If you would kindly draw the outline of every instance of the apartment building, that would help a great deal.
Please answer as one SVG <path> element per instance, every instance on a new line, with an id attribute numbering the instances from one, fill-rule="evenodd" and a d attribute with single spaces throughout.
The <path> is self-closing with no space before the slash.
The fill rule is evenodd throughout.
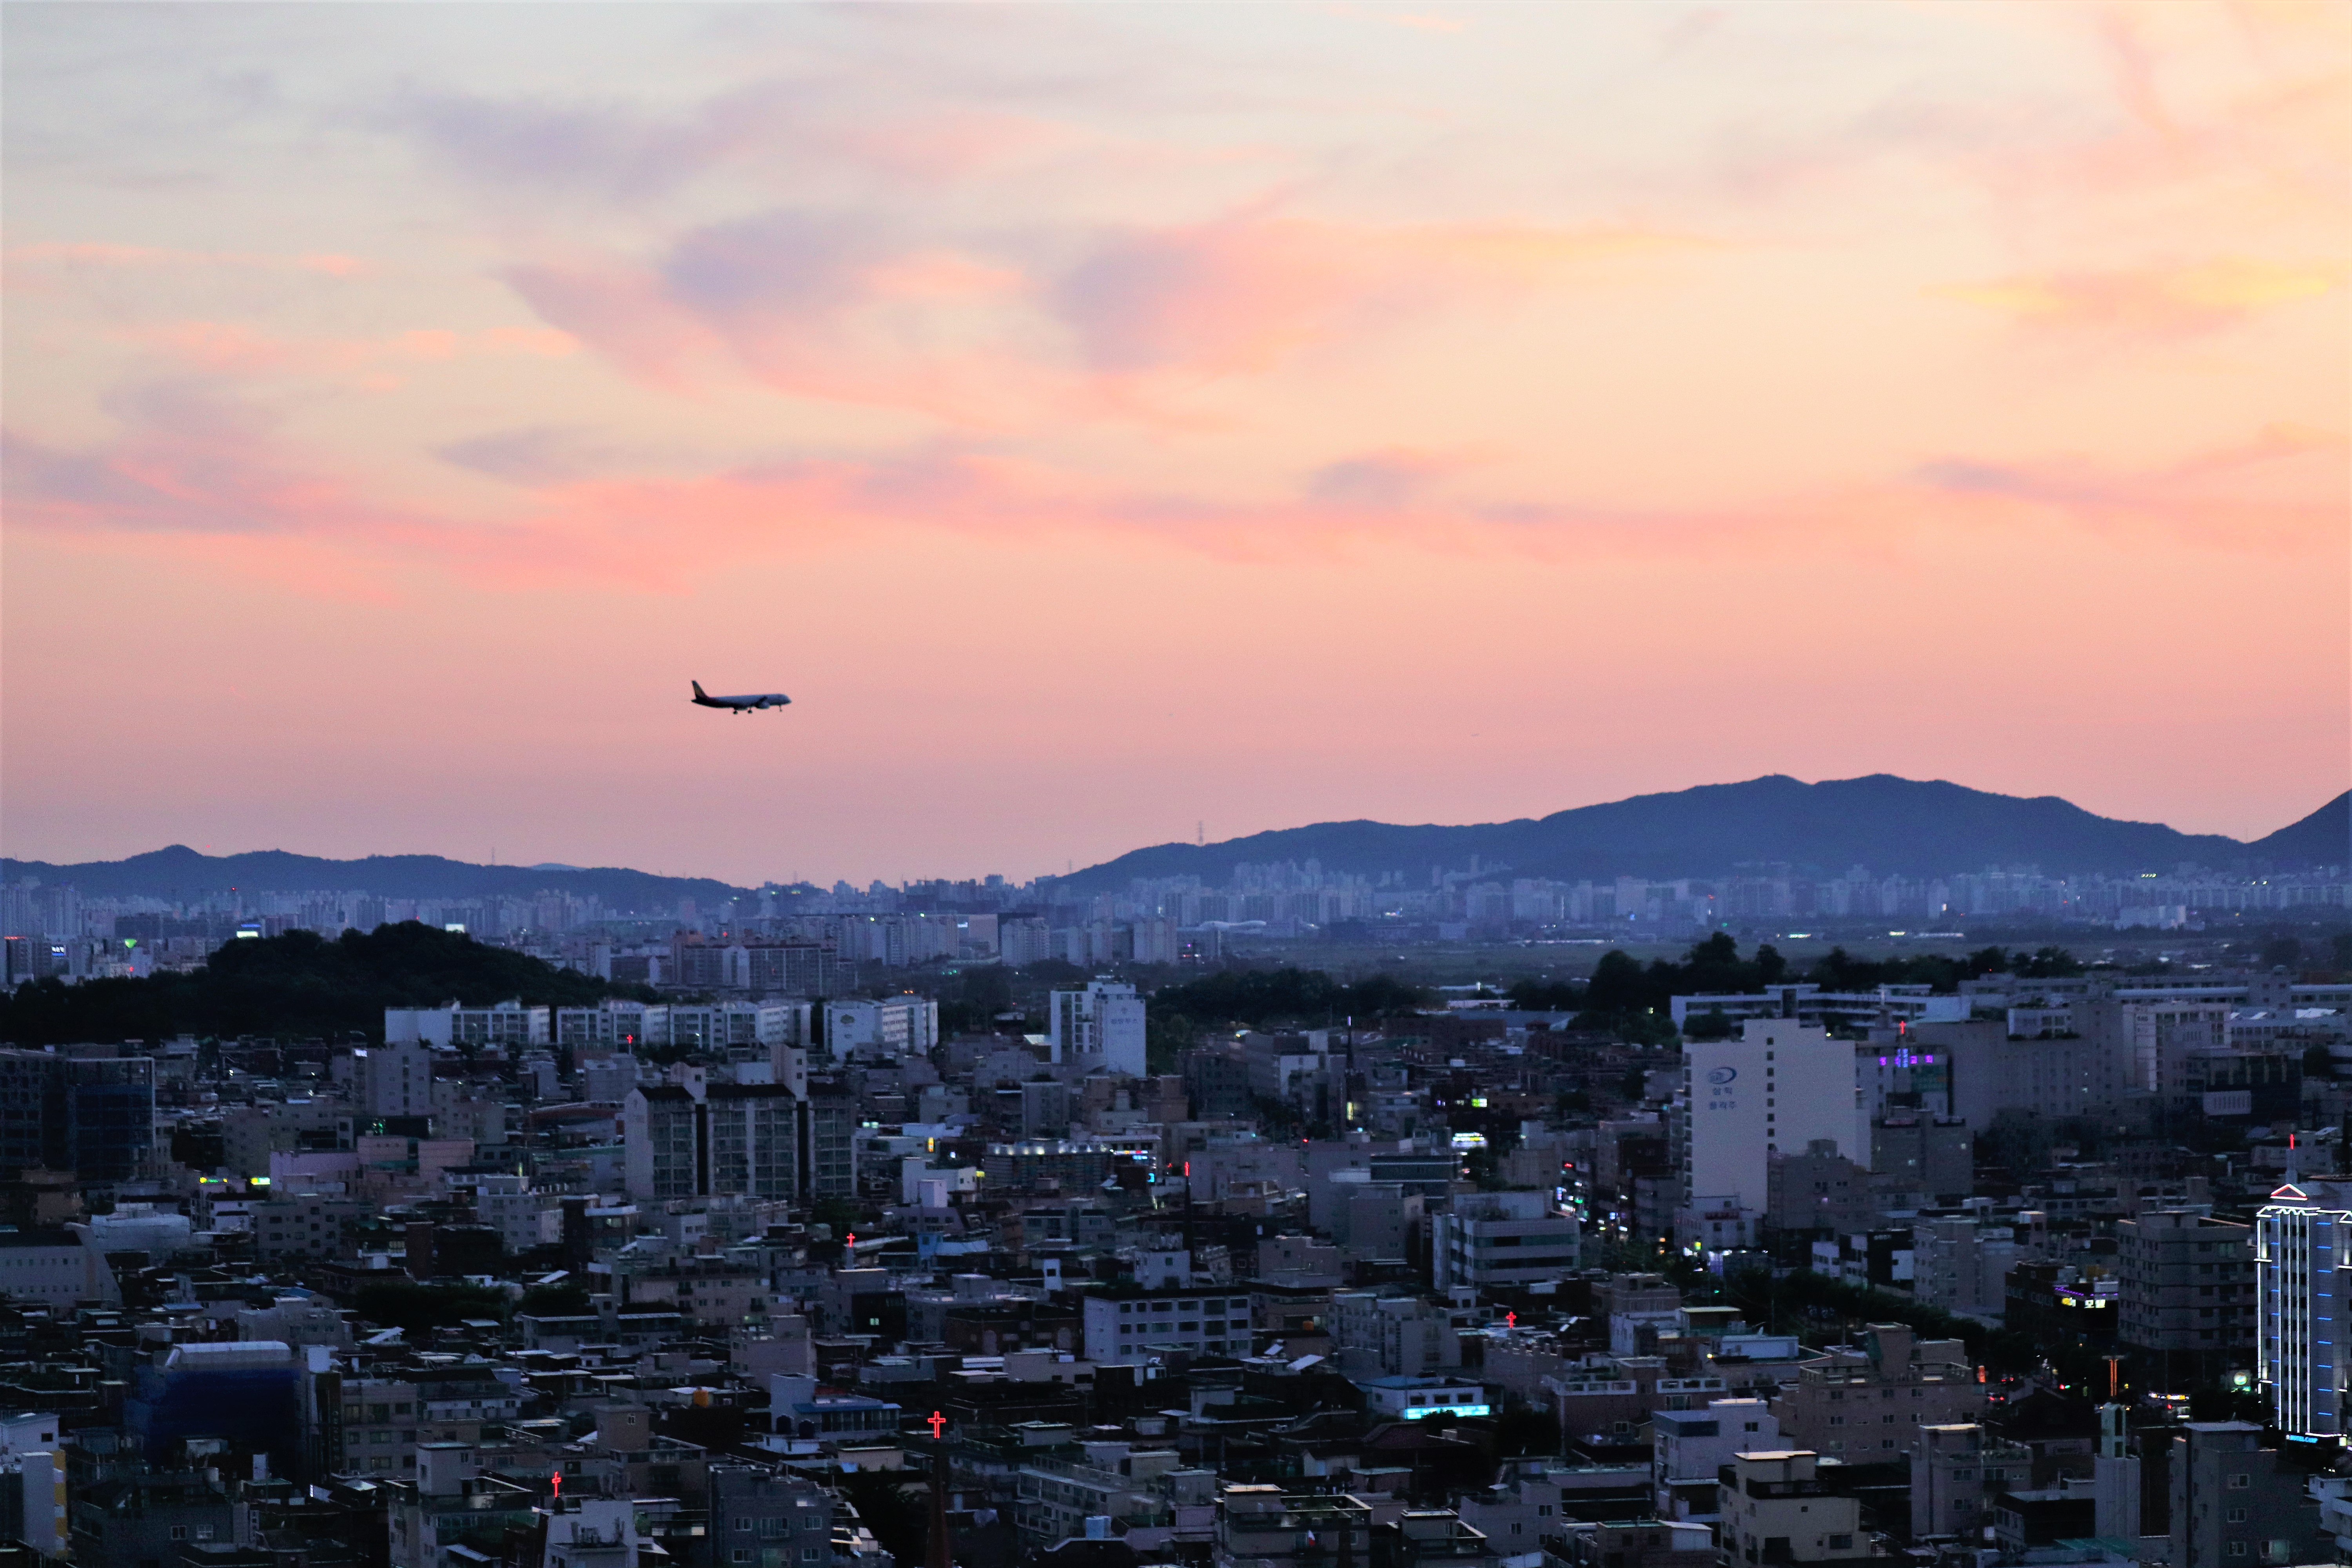
<path id="1" fill-rule="evenodd" d="M 2116 1337 L 2142 1363 L 2142 1375 L 2159 1390 L 2179 1392 L 2221 1380 L 2229 1371 L 2251 1364 L 2255 1341 L 2255 1267 L 2251 1227 L 2189 1211 L 2161 1211 L 2123 1219 L 2116 1224 L 2118 1294 Z"/>
<path id="2" fill-rule="evenodd" d="M 1887 1461 L 1912 1450 L 1916 1428 L 1975 1421 L 1986 1406 L 1986 1394 L 1960 1341 L 1920 1341 L 1907 1324 L 1869 1324 L 1859 1347 L 1838 1347 L 1799 1366 L 1794 1380 L 1785 1383 L 1771 1406 L 1790 1444 L 1851 1462 Z"/>

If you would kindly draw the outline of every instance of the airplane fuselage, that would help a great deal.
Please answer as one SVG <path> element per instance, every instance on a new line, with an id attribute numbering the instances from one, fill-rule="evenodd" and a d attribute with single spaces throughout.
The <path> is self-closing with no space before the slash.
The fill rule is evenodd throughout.
<path id="1" fill-rule="evenodd" d="M 716 696 L 704 692 L 698 683 L 693 683 L 693 695 L 691 700 L 695 705 L 724 710 L 737 713 L 789 706 L 791 700 L 786 694 L 774 693 Z"/>

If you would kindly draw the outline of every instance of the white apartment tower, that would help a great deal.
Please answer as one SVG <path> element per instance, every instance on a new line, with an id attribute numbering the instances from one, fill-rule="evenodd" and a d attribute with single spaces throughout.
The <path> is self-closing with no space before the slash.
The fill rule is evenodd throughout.
<path id="1" fill-rule="evenodd" d="M 1739 1038 L 1685 1042 L 1683 1090 L 1676 1100 L 1676 1139 L 1683 1213 L 1735 1208 L 1760 1215 L 1766 1208 L 1769 1157 L 1777 1152 L 1804 1152 L 1815 1139 L 1832 1142 L 1840 1154 L 1866 1168 L 1873 1157 L 1868 1110 L 1853 1043 L 1832 1038 L 1825 1028 L 1788 1019 L 1744 1019 Z"/>
<path id="2" fill-rule="evenodd" d="M 1051 994 L 1048 1031 L 1051 1061 L 1107 1068 L 1112 1072 L 1141 1077 L 1146 1073 L 1145 1005 L 1132 985 L 1097 978 L 1082 991 L 1055 991 Z"/>

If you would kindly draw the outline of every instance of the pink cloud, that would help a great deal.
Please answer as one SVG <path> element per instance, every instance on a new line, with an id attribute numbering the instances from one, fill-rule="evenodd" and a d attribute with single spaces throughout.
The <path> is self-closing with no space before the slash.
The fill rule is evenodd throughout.
<path id="1" fill-rule="evenodd" d="M 447 92 L 411 95 L 383 108 L 377 118 L 459 174 L 508 202 L 518 188 L 544 193 L 584 193 L 628 202 L 661 196 L 722 171 L 760 173 L 762 161 L 782 158 L 923 185 L 964 180 L 1071 142 L 1071 130 L 1033 114 L 961 104 L 893 105 L 879 113 L 871 95 L 848 85 L 839 71 L 753 81 L 675 112 L 647 112 L 619 102 L 487 98 Z"/>
<path id="2" fill-rule="evenodd" d="M 1560 560 L 1597 553 L 1669 559 L 1704 551 L 1902 554 L 1915 528 L 1955 528 L 1997 549 L 2029 539 L 2055 521 L 2138 545 L 2158 538 L 2209 550 L 2277 552 L 2341 537 L 2341 435 L 2289 426 L 2138 471 L 2077 458 L 1942 458 L 1897 482 L 1763 499 L 1738 508 L 1656 510 L 1499 493 L 1479 453 L 1385 448 L 1339 457 L 1303 474 L 1293 487 L 1244 493 L 1134 481 L 1005 452 L 936 444 L 867 454 L 808 455 L 679 477 L 625 470 L 645 459 L 583 432 L 521 431 L 452 445 L 442 457 L 518 487 L 515 503 L 478 517 L 400 500 L 401 487 L 296 445 L 264 414 L 184 386 L 166 384 L 117 400 L 122 432 L 108 444 L 77 451 L 12 434 L 5 453 L 5 495 L 12 525 L 104 548 L 112 538 L 148 537 L 246 559 L 273 539 L 359 561 L 398 563 L 521 590 L 580 582 L 650 591 L 681 588 L 714 567 L 940 533 L 1005 542 L 1055 538 L 1137 543 L 1240 563 L 1331 559 L 1370 548 Z"/>
<path id="3" fill-rule="evenodd" d="M 1381 226 L 1254 216 L 1182 228 L 1141 229 L 1065 245 L 1077 258 L 1057 268 L 1024 254 L 908 239 L 862 216 L 781 209 L 687 233 L 650 265 L 588 258 L 516 267 L 507 279 L 542 320 L 589 344 L 633 376 L 676 389 L 737 374 L 794 394 L 915 409 L 960 426 L 986 429 L 1076 418 L 1187 425 L 1160 395 L 1202 377 L 1264 373 L 1310 344 L 1375 340 L 1390 325 L 1442 309 L 1507 307 L 1543 289 L 1615 278 L 1620 268 L 1699 246 L 1688 237 L 1630 228 L 1571 228 L 1515 224 Z"/>
<path id="4" fill-rule="evenodd" d="M 2132 471 L 2074 456 L 2010 461 L 1948 458 L 1922 465 L 1912 478 L 1930 494 L 1963 502 L 1969 511 L 2053 516 L 2105 533 L 2137 536 L 2163 535 L 2212 548 L 2273 550 L 2340 537 L 2352 506 L 2343 493 L 2341 477 L 2347 444 L 2342 434 L 2281 425 L 2263 430 L 2246 441 L 2212 448 L 2154 468 Z"/>
<path id="5" fill-rule="evenodd" d="M 1339 460 L 1317 469 L 1309 478 L 1305 491 L 1309 500 L 1332 506 L 1360 508 L 1394 508 L 1422 500 L 1435 482 L 1470 468 L 1473 460 L 1465 456 L 1391 447 Z"/>
<path id="6" fill-rule="evenodd" d="M 1182 228 L 1137 231 L 1108 240 L 1064 275 L 1052 291 L 1054 310 L 1076 334 L 1087 361 L 1099 371 L 1125 374 L 1174 367 L 1215 373 L 1259 370 L 1311 342 L 1372 330 L 1402 315 L 1461 304 L 1508 305 L 1536 289 L 1605 264 L 1685 250 L 1698 243 L 1685 237 L 1631 228 L 1571 228 L 1526 225 L 1370 226 L 1303 219 L 1252 217 Z"/>
<path id="7" fill-rule="evenodd" d="M 38 268 L 118 268 L 173 269 L 215 268 L 271 271 L 296 271 L 340 279 L 359 278 L 371 270 L 370 264 L 359 258 L 341 253 L 310 253 L 285 255 L 256 252 L 206 251 L 93 242 L 45 242 L 8 247 L 0 258 L 12 267 L 27 266 Z"/>
<path id="8" fill-rule="evenodd" d="M 4 485 L 12 525 L 59 533 L 119 532 L 197 536 L 304 536 L 359 544 L 389 538 L 424 540 L 441 526 L 432 520 L 363 499 L 370 488 L 289 448 L 269 418 L 188 384 L 149 385 L 116 401 L 127 428 L 114 442 L 91 451 L 71 451 L 9 431 Z"/>
<path id="9" fill-rule="evenodd" d="M 562 358 L 579 352 L 579 343 L 568 334 L 548 327 L 503 327 L 467 332 L 443 329 L 415 329 L 375 338 L 299 337 L 271 333 L 230 321 L 181 321 L 159 326 L 121 330 L 116 337 L 159 352 L 191 367 L 215 374 L 369 376 L 375 384 L 383 384 L 386 374 L 404 366 L 477 358 L 527 357 Z"/>
<path id="10" fill-rule="evenodd" d="M 1006 265 L 954 247 L 905 241 L 863 220 L 847 216 L 778 211 L 690 232 L 652 267 L 598 261 L 541 264 L 512 269 L 507 279 L 542 320 L 589 344 L 633 376 L 676 390 L 741 375 L 792 395 L 913 409 L 953 425 L 994 428 L 1055 400 L 1055 374 L 1014 352 L 1002 307 L 1023 293 L 1022 276 Z"/>

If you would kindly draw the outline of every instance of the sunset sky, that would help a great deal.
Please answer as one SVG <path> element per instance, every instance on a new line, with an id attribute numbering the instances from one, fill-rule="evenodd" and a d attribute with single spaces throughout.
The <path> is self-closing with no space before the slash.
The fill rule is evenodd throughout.
<path id="1" fill-rule="evenodd" d="M 1144 844 L 1343 818 L 1480 822 L 1760 773 L 1928 776 L 2244 837 L 2283 826 L 2352 782 L 2352 10 L 2337 4 L 1933 5 L 7 5 L 5 26 L 5 613 L 0 849 L 48 860 L 111 858 L 166 845 L 622 865 L 747 880 L 1057 872 Z M 714 690 L 788 690 L 791 710 L 740 719 L 688 706 L 691 679 Z"/>

